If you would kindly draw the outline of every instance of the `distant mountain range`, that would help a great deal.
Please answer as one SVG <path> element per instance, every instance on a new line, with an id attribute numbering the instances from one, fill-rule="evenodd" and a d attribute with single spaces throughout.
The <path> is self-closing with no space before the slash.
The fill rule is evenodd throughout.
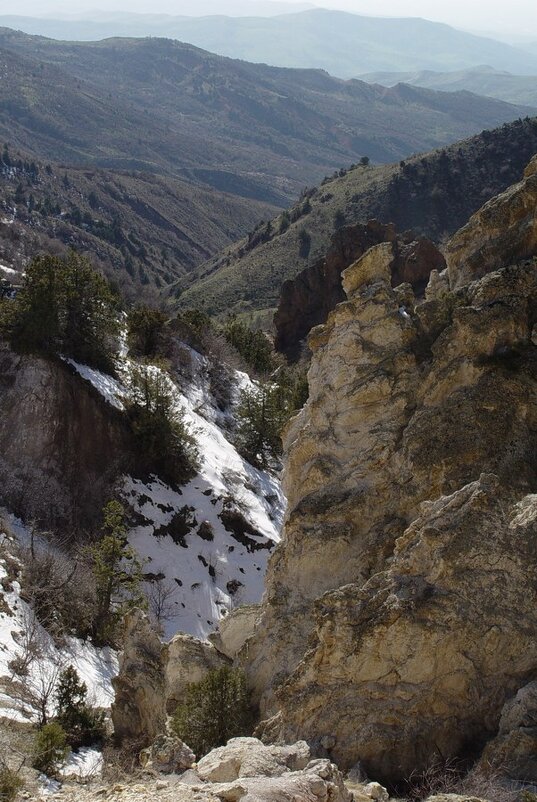
<path id="1" fill-rule="evenodd" d="M 93 19 L 109 19 L 123 14 L 136 13 L 147 13 L 148 0 L 79 0 L 75 3 L 70 0 L 48 0 L 44 9 L 43 0 L 17 0 L 15 13 L 28 17 L 69 19 L 70 20 L 84 19 L 89 16 Z M 297 12 L 314 8 L 317 4 L 306 2 L 287 2 L 283 0 L 225 0 L 225 12 L 227 16 L 272 16 Z M 179 16 L 201 16 L 222 14 L 223 0 L 157 0 L 154 5 L 155 13 Z M 8 1 L 11 15 L 16 5 Z M 107 10 L 111 7 L 112 11 Z"/>
<path id="2" fill-rule="evenodd" d="M 67 40 L 92 40 L 120 36 L 138 37 L 151 36 L 174 38 L 222 55 L 279 66 L 305 68 L 320 68 L 342 78 L 350 78 L 366 72 L 435 70 L 440 72 L 466 69 L 481 64 L 489 64 L 498 69 L 520 74 L 537 74 L 537 48 L 528 47 L 524 49 L 484 37 L 457 30 L 447 25 L 416 18 L 389 19 L 354 15 L 345 12 L 314 9 L 297 13 L 266 17 L 136 15 L 136 14 L 87 15 L 86 19 L 46 19 L 9 16 L 0 17 L 0 24 L 27 32 Z M 216 7 L 214 0 L 209 7 Z"/>
<path id="3" fill-rule="evenodd" d="M 525 104 L 533 106 L 537 105 L 537 76 L 515 75 L 508 72 L 501 71 L 485 65 L 469 69 L 443 73 L 434 71 L 404 72 L 377 72 L 359 76 L 365 81 L 391 87 L 402 83 L 443 91 L 470 91 L 483 96 L 491 97 L 513 103 Z"/>
<path id="4" fill-rule="evenodd" d="M 35 157 L 73 165 L 89 165 L 113 169 L 142 170 L 181 177 L 221 191 L 282 207 L 287 206 L 305 186 L 317 183 L 324 175 L 368 155 L 373 161 L 388 162 L 436 147 L 535 111 L 463 92 L 450 94 L 402 85 L 389 90 L 358 81 L 341 81 L 321 71 L 275 68 L 223 58 L 168 39 L 117 39 L 94 43 L 65 43 L 0 29 L 0 137 Z"/>
<path id="5" fill-rule="evenodd" d="M 249 244 L 264 239 L 266 231 L 258 221 L 270 219 L 326 174 L 339 175 L 366 156 L 378 162 L 399 161 L 414 153 L 449 143 L 467 135 L 533 113 L 533 109 L 463 92 L 449 93 L 405 85 L 388 88 L 333 78 L 323 71 L 286 69 L 228 59 L 170 39 L 112 39 L 97 43 L 66 43 L 0 28 L 0 142 L 7 142 L 17 168 L 0 169 L 0 257 L 5 263 L 22 265 L 35 251 L 73 246 L 89 254 L 123 287 L 135 294 L 141 286 L 158 289 L 172 284 L 250 231 Z M 319 235 L 334 223 L 329 216 L 314 234 Z M 39 181 L 35 181 L 29 165 L 33 159 L 39 168 Z M 352 175 L 371 173 L 357 166 Z M 327 200 L 326 213 L 338 210 Z M 299 236 L 295 223 L 289 227 Z"/>

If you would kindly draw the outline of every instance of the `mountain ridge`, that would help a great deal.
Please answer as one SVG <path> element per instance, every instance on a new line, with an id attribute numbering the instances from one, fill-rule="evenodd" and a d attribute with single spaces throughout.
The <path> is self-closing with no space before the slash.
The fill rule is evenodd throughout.
<path id="1" fill-rule="evenodd" d="M 380 72 L 363 74 L 360 78 L 374 84 L 379 84 L 390 87 L 400 83 L 410 84 L 440 91 L 451 91 L 467 90 L 483 96 L 493 97 L 508 102 L 534 104 L 537 100 L 537 77 L 528 75 L 515 75 L 509 72 L 497 70 L 489 65 L 479 65 L 470 69 L 450 72 L 441 72 L 430 70 L 400 73 Z"/>
<path id="2" fill-rule="evenodd" d="M 71 247 L 88 254 L 121 289 L 127 297 L 139 294 L 141 287 L 153 292 L 168 284 L 250 229 L 260 217 L 276 213 L 277 207 L 223 193 L 178 177 L 168 177 L 147 172 L 108 170 L 89 167 L 75 168 L 33 158 L 30 154 L 9 149 L 0 155 L 10 163 L 0 162 L 0 263 L 21 271 L 37 252 L 65 250 Z"/>
<path id="3" fill-rule="evenodd" d="M 166 286 L 201 264 L 294 200 L 305 187 L 319 182 L 325 174 L 367 156 L 380 161 L 399 160 L 418 149 L 425 150 L 525 113 L 527 109 L 462 93 L 446 94 L 404 85 L 388 89 L 353 80 L 343 81 L 319 70 L 297 70 L 248 64 L 207 53 L 193 46 L 162 39 L 120 39 L 90 44 L 61 43 L 4 29 L 0 33 L 0 135 L 20 160 L 40 164 L 40 184 L 25 186 L 28 175 L 1 174 L 0 197 L 8 218 L 19 194 L 17 224 L 24 227 L 21 252 L 3 255 L 8 266 L 23 266 L 31 242 L 55 248 L 73 244 L 91 255 L 119 284 Z M 91 190 L 84 172 L 94 173 L 103 212 L 96 214 L 89 204 Z M 110 229 L 120 217 L 126 238 L 112 243 Z M 37 202 L 45 203 L 46 220 L 28 206 Z M 65 172 L 72 189 L 61 184 Z"/>
<path id="4" fill-rule="evenodd" d="M 532 112 L 527 106 L 514 107 L 494 100 L 416 89 L 390 90 L 354 80 L 343 81 L 318 70 L 294 70 L 232 60 L 168 39 L 117 39 L 94 43 L 63 43 L 0 29 L 0 48 L 4 53 L 3 83 L 0 89 L 0 134 L 9 142 L 40 157 L 113 168 L 142 169 L 188 175 L 218 189 L 233 191 L 233 183 L 247 184 L 247 196 L 284 207 L 307 184 L 320 180 L 325 173 L 366 155 L 377 161 L 390 161 L 443 144 Z M 133 126 L 141 130 L 137 138 L 132 137 Z"/>
<path id="5" fill-rule="evenodd" d="M 60 38 L 130 35 L 168 36 L 190 42 L 198 46 L 225 56 L 289 67 L 319 67 L 343 78 L 350 78 L 364 72 L 393 69 L 459 69 L 490 61 L 498 68 L 519 71 L 523 67 L 537 74 L 537 56 L 530 47 L 525 49 L 457 29 L 443 23 L 429 21 L 422 18 L 370 17 L 342 11 L 317 8 L 271 17 L 233 17 L 219 16 L 167 18 L 164 24 L 147 15 L 123 23 L 115 21 L 106 26 L 92 27 L 91 22 L 53 22 L 12 16 L 7 20 L 23 28 L 30 27 L 32 33 L 45 33 Z M 331 26 L 330 40 L 326 38 L 327 25 Z M 415 48 L 418 40 L 421 48 Z"/>

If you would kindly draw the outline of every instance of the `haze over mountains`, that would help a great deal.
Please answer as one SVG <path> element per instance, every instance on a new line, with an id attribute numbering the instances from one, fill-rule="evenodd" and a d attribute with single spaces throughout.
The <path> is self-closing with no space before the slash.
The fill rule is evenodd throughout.
<path id="1" fill-rule="evenodd" d="M 492 97 L 513 103 L 521 103 L 535 106 L 537 102 L 537 77 L 533 75 L 514 75 L 508 72 L 498 70 L 486 65 L 482 65 L 468 69 L 443 73 L 429 70 L 414 72 L 379 72 L 366 74 L 360 77 L 368 82 L 390 87 L 402 82 L 406 84 L 428 88 L 441 91 L 470 91 L 483 96 Z"/>
<path id="2" fill-rule="evenodd" d="M 152 39 L 109 40 L 97 43 L 65 43 L 19 34 L 3 29 L 0 33 L 2 80 L 0 87 L 0 136 L 34 156 L 72 164 L 86 164 L 117 169 L 140 169 L 181 176 L 223 191 L 285 207 L 307 184 L 316 183 L 326 174 L 366 155 L 376 161 L 394 161 L 534 112 L 529 108 L 463 93 L 451 94 L 404 86 L 386 89 L 357 81 L 344 82 L 319 71 L 281 69 L 225 59 L 172 40 Z"/>
<path id="3" fill-rule="evenodd" d="M 281 14 L 292 13 L 314 8 L 316 4 L 305 2 L 286 2 L 286 0 L 157 0 L 150 5 L 151 11 L 156 13 L 192 16 L 204 16 L 220 14 L 224 11 L 229 16 L 272 16 Z M 62 19 L 74 19 L 115 17 L 118 13 L 142 13 L 148 9 L 147 0 L 114 0 L 113 5 L 103 0 L 78 0 L 75 6 L 67 0 L 49 0 L 46 4 L 41 0 L 18 0 L 14 3 L 4 0 L 5 13 L 14 13 L 43 18 L 52 18 L 56 16 Z"/>
<path id="4" fill-rule="evenodd" d="M 202 17 L 124 14 L 87 14 L 84 19 L 49 19 L 8 16 L 0 17 L 0 25 L 64 40 L 93 40 L 116 36 L 151 36 L 175 38 L 221 55 L 279 66 L 306 68 L 321 68 L 338 77 L 351 78 L 367 72 L 435 70 L 441 71 L 466 69 L 481 64 L 490 64 L 495 68 L 521 74 L 537 74 L 537 49 L 530 47 L 517 47 L 488 38 L 467 33 L 443 24 L 416 18 L 393 19 L 362 16 L 317 8 L 296 13 L 267 17 L 206 16 Z"/>
<path id="5" fill-rule="evenodd" d="M 7 174 L 0 191 L 0 202 L 10 217 L 13 205 L 22 230 L 15 261 L 20 265 L 36 247 L 73 245 L 92 254 L 119 283 L 160 287 L 170 284 L 255 227 L 256 223 L 294 202 L 304 188 L 366 156 L 377 162 L 399 161 L 413 153 L 444 145 L 484 129 L 534 113 L 533 109 L 461 92 L 443 93 L 403 85 L 388 89 L 356 80 L 342 81 L 321 71 L 278 68 L 227 59 L 169 39 L 114 39 L 96 43 L 66 43 L 2 29 L 0 33 L 0 137 L 22 155 L 15 158 L 40 163 L 39 184 L 26 186 L 27 176 Z"/>

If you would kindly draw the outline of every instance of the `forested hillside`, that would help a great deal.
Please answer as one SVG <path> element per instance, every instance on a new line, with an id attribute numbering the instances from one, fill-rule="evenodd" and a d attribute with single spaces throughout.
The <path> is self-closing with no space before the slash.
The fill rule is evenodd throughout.
<path id="1" fill-rule="evenodd" d="M 135 296 L 141 287 L 156 290 L 169 284 L 248 231 L 261 217 L 272 216 L 277 210 L 274 206 L 216 191 L 183 178 L 168 177 L 149 172 L 71 167 L 33 159 L 31 155 L 8 147 L 0 151 L 0 263 L 20 270 L 37 253 L 45 251 L 57 252 L 71 247 L 91 255 L 93 260 L 119 285 L 126 296 Z"/>

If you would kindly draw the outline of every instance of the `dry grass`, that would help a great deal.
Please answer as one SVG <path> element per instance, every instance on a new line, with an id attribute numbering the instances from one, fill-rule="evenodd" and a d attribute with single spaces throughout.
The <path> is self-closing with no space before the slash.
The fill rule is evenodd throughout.
<path id="1" fill-rule="evenodd" d="M 480 766 L 467 774 L 460 782 L 457 788 L 457 793 L 469 795 L 494 802 L 518 802 L 520 799 L 520 791 L 516 788 L 514 783 L 508 780 L 504 773 L 501 769 L 490 766 L 484 768 Z"/>
<path id="2" fill-rule="evenodd" d="M 442 794 L 454 794 L 474 797 L 489 802 L 517 802 L 521 799 L 519 786 L 515 788 L 515 783 L 510 782 L 502 768 L 489 765 L 485 767 L 479 766 L 466 773 L 463 762 L 455 761 L 438 761 L 433 763 L 425 770 L 421 772 L 415 772 L 406 780 L 406 798 L 412 802 L 421 802 L 432 796 Z M 531 798 L 527 802 L 534 802 Z"/>
<path id="3" fill-rule="evenodd" d="M 142 739 L 126 741 L 120 746 L 108 744 L 103 748 L 104 767 L 102 780 L 109 784 L 130 782 L 147 778 L 148 771 L 143 769 L 140 763 L 139 757 L 141 750 L 147 746 L 147 741 Z"/>

